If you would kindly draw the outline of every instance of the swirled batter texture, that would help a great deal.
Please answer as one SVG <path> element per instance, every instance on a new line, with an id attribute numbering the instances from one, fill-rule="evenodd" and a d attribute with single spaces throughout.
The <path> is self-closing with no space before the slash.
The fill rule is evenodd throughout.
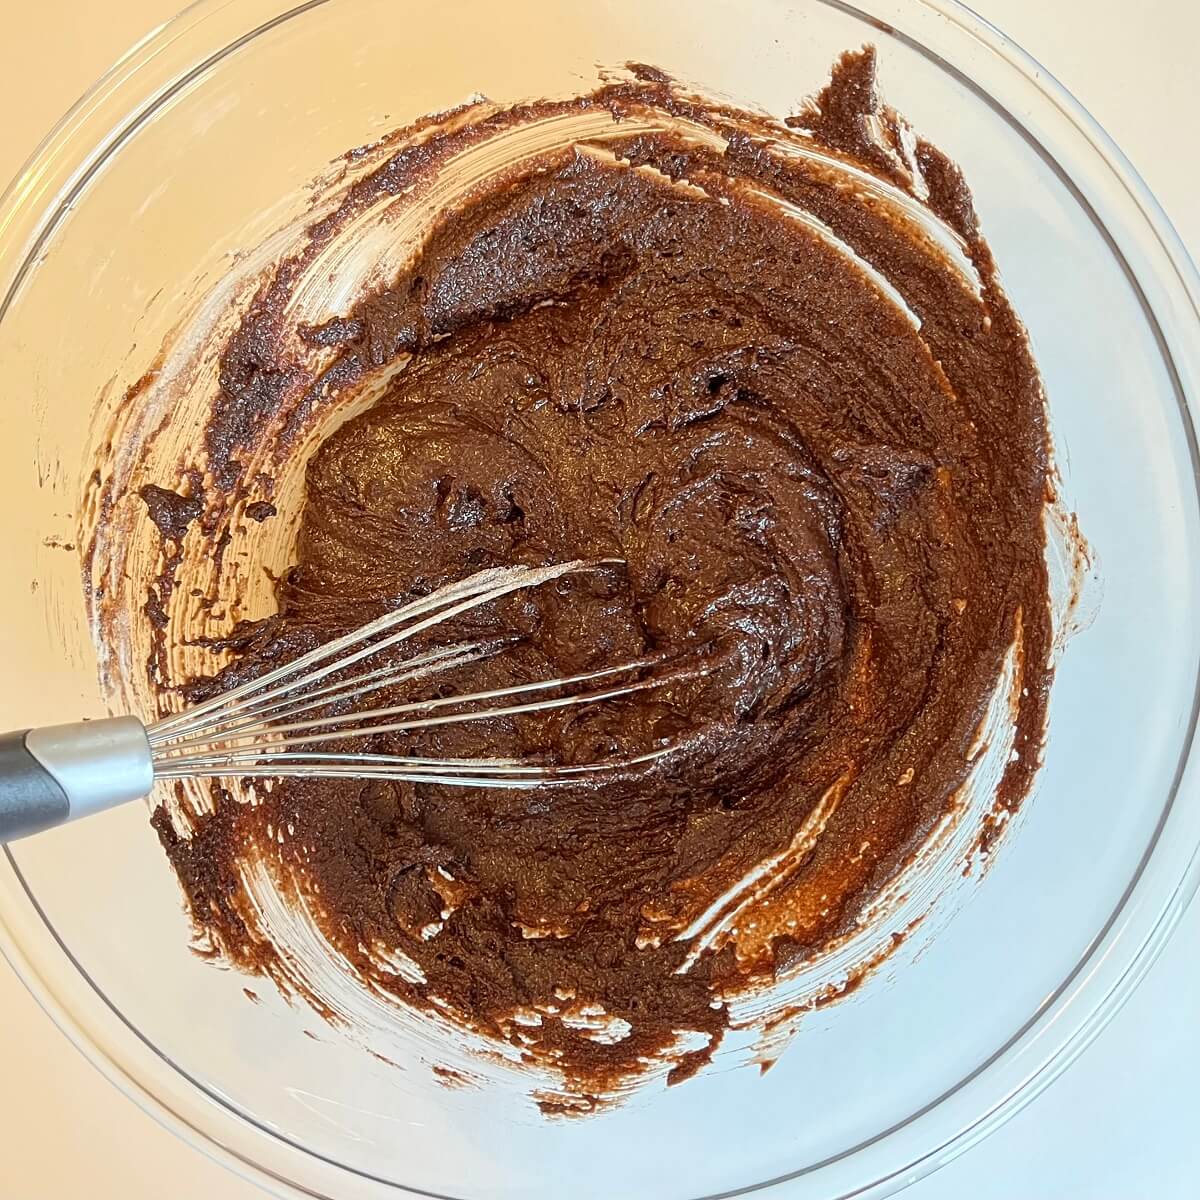
<path id="1" fill-rule="evenodd" d="M 968 772 L 972 743 L 1008 657 L 1017 649 L 1016 753 L 1001 785 L 1000 804 L 1017 804 L 1030 781 L 1043 724 L 1050 631 L 1042 526 L 1048 450 L 1042 391 L 1021 325 L 1001 291 L 958 169 L 878 102 L 870 52 L 844 58 L 827 89 L 785 128 L 686 98 L 654 69 L 572 104 L 608 108 L 619 121 L 654 111 L 665 127 L 545 156 L 490 182 L 440 223 L 399 279 L 301 337 L 327 354 L 308 403 L 324 402 L 347 382 L 406 361 L 378 401 L 327 439 L 309 463 L 295 566 L 278 585 L 278 615 L 234 632 L 234 662 L 193 696 L 252 675 L 401 601 L 490 565 L 612 558 L 622 562 L 508 598 L 439 635 L 517 634 L 507 651 L 438 679 L 438 688 L 472 693 L 658 655 L 693 668 L 675 683 L 590 707 L 371 738 L 367 749 L 399 754 L 537 756 L 568 763 L 632 756 L 669 744 L 673 754 L 610 777 L 542 791 L 469 790 L 357 781 L 281 781 L 253 807 L 223 800 L 184 839 L 160 811 L 157 824 L 201 926 L 241 965 L 269 970 L 270 948 L 248 938 L 236 902 L 237 860 L 251 844 L 312 904 L 325 937 L 379 989 L 462 1022 L 562 1071 L 569 1091 L 590 1096 L 675 1052 L 677 1079 L 709 1057 L 726 1027 L 725 998 L 812 957 L 844 933 L 947 811 Z M 235 475 L 239 447 L 271 412 L 287 373 L 274 356 L 288 274 L 282 271 L 224 352 L 221 400 L 208 433 L 212 480 Z M 344 211 L 355 213 L 373 190 L 402 187 L 446 138 L 480 136 L 472 129 L 438 134 L 370 177 Z M 390 946 L 418 970 L 381 972 L 370 948 Z M 931 223 L 951 232 L 959 258 L 927 232 Z"/>

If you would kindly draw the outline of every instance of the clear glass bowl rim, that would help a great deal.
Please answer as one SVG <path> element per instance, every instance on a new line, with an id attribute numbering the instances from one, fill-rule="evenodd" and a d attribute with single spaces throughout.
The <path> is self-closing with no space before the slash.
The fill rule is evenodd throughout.
<path id="1" fill-rule="evenodd" d="M 1200 702 L 1199 678 L 1174 780 L 1154 836 L 1123 897 L 1066 978 L 1004 1045 L 939 1098 L 902 1123 L 824 1163 L 750 1185 L 724 1197 L 771 1189 L 801 1175 L 813 1174 L 894 1137 L 971 1085 L 995 1074 L 994 1099 L 960 1123 L 956 1131 L 849 1190 L 837 1190 L 839 1200 L 890 1195 L 932 1172 L 983 1139 L 1036 1097 L 1083 1052 L 1127 1000 L 1159 955 L 1200 885 L 1200 768 L 1193 753 Z M 129 49 L 60 119 L 0 196 L 0 323 L 63 217 L 100 166 L 164 103 L 226 56 L 262 34 L 331 0 L 310 0 L 296 5 L 264 0 L 239 5 L 237 28 L 232 28 L 229 0 L 196 0 Z M 238 1174 L 284 1197 L 332 1200 L 331 1194 L 305 1185 L 274 1154 L 258 1154 L 268 1143 L 292 1165 L 313 1155 L 237 1114 L 153 1047 L 106 999 L 44 917 L 8 849 L 0 846 L 0 950 L 52 1020 L 101 1073 L 161 1124 Z M 1033 86 L 1082 139 L 1128 195 L 1174 274 L 1172 282 L 1187 304 L 1172 324 L 1189 326 L 1200 346 L 1200 276 L 1171 223 L 1129 161 L 1093 118 L 1052 75 L 989 22 L 956 0 L 905 0 L 909 7 L 941 17 Z M 1181 378 L 1165 342 L 1162 351 L 1173 371 L 1200 501 L 1200 457 L 1190 413 L 1200 407 L 1200 360 Z M 930 49 L 889 25 L 886 32 L 912 46 L 997 107 L 991 95 Z M 1163 831 L 1182 810 L 1190 836 L 1174 847 L 1169 870 L 1162 870 Z M 879 18 L 843 0 L 817 0 L 875 25 Z M 1020 1052 L 1034 1051 L 1034 1067 L 1003 1073 Z M 1000 111 L 1043 156 L 1050 152 L 1002 107 Z M 391 1185 L 394 1195 L 433 1195 Z"/>

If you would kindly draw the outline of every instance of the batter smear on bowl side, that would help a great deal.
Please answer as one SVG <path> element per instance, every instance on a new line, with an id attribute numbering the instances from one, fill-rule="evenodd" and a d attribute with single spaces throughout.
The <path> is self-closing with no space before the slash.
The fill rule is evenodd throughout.
<path id="1" fill-rule="evenodd" d="M 202 812 L 166 800 L 153 820 L 210 949 L 238 966 L 296 986 L 286 958 L 243 886 L 250 866 L 308 915 L 351 973 L 378 995 L 470 1030 L 561 1079 L 560 1095 L 584 1108 L 667 1063 L 674 1082 L 704 1065 L 727 1031 L 729 999 L 793 971 L 844 935 L 943 819 L 968 775 L 979 728 L 1006 670 L 1012 671 L 1013 750 L 994 798 L 999 811 L 1019 805 L 1036 770 L 1052 668 L 1043 514 L 1051 495 L 1044 397 L 1022 326 L 1003 293 L 959 169 L 879 101 L 870 50 L 842 57 L 828 86 L 786 125 L 694 96 L 656 69 L 641 67 L 587 96 L 502 110 L 482 103 L 414 126 L 266 278 L 227 343 L 183 538 L 223 550 L 235 506 L 253 498 L 252 532 L 299 511 L 297 538 L 271 614 L 229 632 L 211 672 L 183 688 L 193 701 L 255 675 L 408 599 L 489 566 L 609 559 L 622 563 L 513 595 L 437 633 L 439 640 L 517 634 L 505 652 L 438 677 L 436 687 L 468 694 L 659 655 L 688 668 L 675 683 L 590 707 L 364 738 L 346 748 L 431 757 L 496 755 L 575 763 L 674 750 L 632 769 L 542 791 L 481 791 L 368 781 L 294 780 L 258 788 L 253 803 L 216 786 Z M 594 133 L 506 164 L 435 220 L 406 264 L 319 321 L 298 318 L 303 282 L 341 231 L 419 199 L 447 164 L 527 125 L 585 120 Z M 254 449 L 267 437 L 282 464 L 306 427 L 371 382 L 374 398 L 320 442 L 297 498 L 277 494 Z M 160 678 L 164 706 L 180 702 Z"/>

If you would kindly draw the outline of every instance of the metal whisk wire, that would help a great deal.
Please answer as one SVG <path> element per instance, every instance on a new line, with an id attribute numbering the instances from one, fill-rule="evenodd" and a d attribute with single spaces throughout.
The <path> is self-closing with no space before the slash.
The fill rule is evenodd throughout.
<path id="1" fill-rule="evenodd" d="M 403 660 L 345 675 L 346 670 L 443 622 L 515 591 L 535 587 L 574 572 L 597 569 L 614 561 L 575 561 L 543 567 L 515 567 L 488 569 L 401 607 L 247 683 L 147 727 L 156 778 L 239 777 L 352 777 L 476 787 L 528 788 L 567 782 L 652 761 L 671 751 L 665 746 L 638 756 L 574 766 L 543 765 L 510 758 L 445 758 L 313 749 L 326 744 L 378 734 L 401 734 L 447 724 L 488 720 L 601 702 L 677 681 L 691 672 L 677 670 L 643 678 L 639 673 L 664 663 L 662 657 L 648 657 L 555 679 L 375 707 L 353 708 L 362 697 L 484 659 L 513 643 L 506 637 L 439 646 Z"/>

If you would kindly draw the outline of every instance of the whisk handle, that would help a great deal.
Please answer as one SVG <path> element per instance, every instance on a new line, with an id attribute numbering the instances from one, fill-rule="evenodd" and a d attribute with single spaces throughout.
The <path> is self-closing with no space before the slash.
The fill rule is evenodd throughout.
<path id="1" fill-rule="evenodd" d="M 0 734 L 0 843 L 13 840 L 149 794 L 154 780 L 153 764 L 145 727 L 134 717 L 118 717 Z"/>

